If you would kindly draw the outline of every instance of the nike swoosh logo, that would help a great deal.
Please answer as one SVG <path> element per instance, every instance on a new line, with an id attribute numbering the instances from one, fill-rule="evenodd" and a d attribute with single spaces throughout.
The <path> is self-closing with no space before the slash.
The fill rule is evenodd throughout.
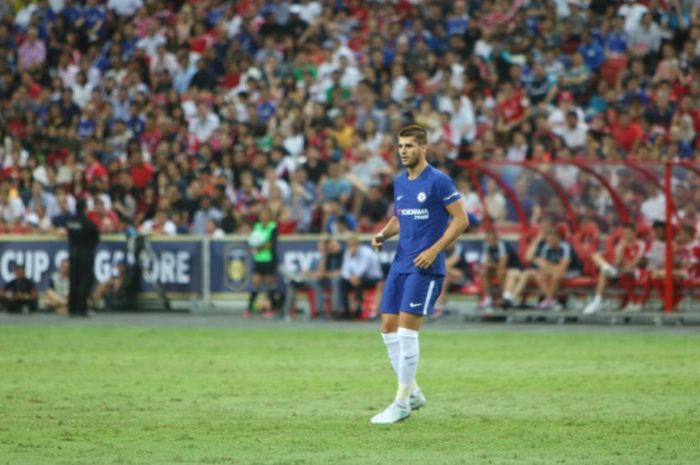
<path id="1" fill-rule="evenodd" d="M 409 360 L 414 358 L 418 355 L 412 355 L 414 356 L 409 356 L 405 357 L 405 360 Z"/>
<path id="2" fill-rule="evenodd" d="M 402 195 L 400 196 L 398 196 L 396 200 L 399 201 L 405 196 Z"/>
<path id="3" fill-rule="evenodd" d="M 422 305 L 421 303 L 413 304 L 415 303 L 411 303 L 408 305 L 412 308 L 418 307 Z"/>
<path id="4" fill-rule="evenodd" d="M 462 195 L 458 192 L 453 192 L 453 193 L 443 199 L 443 201 L 445 201 L 455 196 L 457 196 Z"/>

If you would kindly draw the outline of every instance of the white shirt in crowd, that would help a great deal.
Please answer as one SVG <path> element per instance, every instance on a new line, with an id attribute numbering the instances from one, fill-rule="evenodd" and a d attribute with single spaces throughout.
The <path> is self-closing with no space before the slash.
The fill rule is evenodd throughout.
<path id="1" fill-rule="evenodd" d="M 194 116 L 190 121 L 189 126 L 189 132 L 195 135 L 200 142 L 206 142 L 218 128 L 220 124 L 220 120 L 219 116 L 211 112 L 203 119 L 198 116 Z"/>
<path id="2" fill-rule="evenodd" d="M 7 224 L 11 224 L 15 222 L 18 218 L 22 218 L 25 214 L 25 210 L 24 205 L 22 201 L 19 197 L 7 198 L 7 203 L 0 203 L 0 216 Z"/>
<path id="3" fill-rule="evenodd" d="M 108 0 L 107 6 L 109 10 L 113 10 L 120 16 L 133 16 L 139 8 L 143 6 L 143 0 Z"/>
<path id="4" fill-rule="evenodd" d="M 368 245 L 360 245 L 354 255 L 349 249 L 345 250 L 341 272 L 341 276 L 346 279 L 350 279 L 353 276 L 370 279 L 381 279 L 383 276 L 378 256 Z"/>
<path id="5" fill-rule="evenodd" d="M 175 236 L 177 233 L 177 228 L 174 222 L 168 219 L 164 223 L 161 234 L 169 236 Z M 154 232 L 155 223 L 154 219 L 150 219 L 143 222 L 141 226 L 141 234 L 150 234 Z"/>
<path id="6" fill-rule="evenodd" d="M 655 221 L 665 221 L 666 211 L 666 200 L 662 191 L 655 197 L 647 199 L 641 204 L 640 211 L 646 223 L 651 224 Z"/>
<path id="7" fill-rule="evenodd" d="M 578 149 L 584 147 L 585 145 L 588 132 L 588 125 L 583 121 L 579 120 L 573 129 L 566 124 L 559 129 L 560 134 L 559 135 L 564 141 L 567 147 L 574 149 Z"/>

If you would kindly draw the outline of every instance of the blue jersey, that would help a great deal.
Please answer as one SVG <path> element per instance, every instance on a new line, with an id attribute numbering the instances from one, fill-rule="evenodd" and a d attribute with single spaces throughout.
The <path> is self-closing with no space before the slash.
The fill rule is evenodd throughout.
<path id="1" fill-rule="evenodd" d="M 449 204 L 456 201 L 462 201 L 461 195 L 450 178 L 440 171 L 428 165 L 415 180 L 409 180 L 407 173 L 403 173 L 394 180 L 394 194 L 395 198 L 394 215 L 398 218 L 400 226 L 399 242 L 394 260 L 391 267 L 391 273 L 420 273 L 436 275 L 445 275 L 445 251 L 439 253 L 431 267 L 425 270 L 417 268 L 412 261 L 422 252 L 427 249 L 439 240 L 447 228 L 450 216 L 445 207 Z"/>

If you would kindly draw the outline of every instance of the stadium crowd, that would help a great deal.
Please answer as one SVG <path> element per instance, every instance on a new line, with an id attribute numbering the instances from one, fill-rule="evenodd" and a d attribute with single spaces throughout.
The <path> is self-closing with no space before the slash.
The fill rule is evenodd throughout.
<path id="1" fill-rule="evenodd" d="M 696 0 L 477 0 L 459 1 L 173 0 L 22 0 L 0 4 L 0 232 L 56 232 L 81 197 L 87 200 L 91 217 L 103 233 L 118 232 L 133 224 L 146 234 L 216 234 L 249 232 L 262 206 L 269 206 L 278 219 L 279 233 L 334 232 L 340 223 L 351 230 L 371 231 L 391 213 L 391 178 L 398 170 L 394 144 L 395 130 L 412 121 L 429 128 L 432 163 L 455 177 L 473 220 L 488 215 L 498 226 L 516 222 L 517 215 L 497 183 L 476 180 L 458 163 L 464 159 L 498 163 L 536 160 L 563 185 L 579 218 L 596 220 L 604 231 L 621 223 L 612 201 L 596 180 L 558 161 L 580 160 L 598 165 L 634 216 L 653 222 L 664 217 L 664 201 L 658 186 L 625 168 L 599 162 L 696 160 L 700 127 L 700 2 Z M 561 200 L 535 173 L 505 164 L 493 165 L 519 197 L 530 220 L 536 223 L 545 214 L 563 217 Z M 679 219 L 697 224 L 700 178 L 682 169 L 676 171 L 675 202 Z M 649 165 L 651 176 L 658 176 L 657 166 Z"/>

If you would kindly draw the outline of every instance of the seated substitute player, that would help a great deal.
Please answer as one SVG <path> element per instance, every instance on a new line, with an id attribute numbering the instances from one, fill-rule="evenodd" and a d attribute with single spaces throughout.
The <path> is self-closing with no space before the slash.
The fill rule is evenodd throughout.
<path id="1" fill-rule="evenodd" d="M 614 259 L 611 265 L 600 253 L 593 254 L 591 258 L 601 271 L 598 278 L 596 293 L 593 299 L 583 310 L 583 314 L 592 314 L 598 312 L 602 304 L 602 298 L 610 280 L 619 278 L 621 286 L 626 289 L 626 299 L 630 305 L 637 305 L 637 300 L 634 294 L 634 281 L 639 272 L 638 268 L 642 265 L 647 246 L 643 240 L 637 238 L 635 224 L 628 223 L 623 226 L 622 236 L 615 248 Z"/>
<path id="2" fill-rule="evenodd" d="M 36 311 L 38 304 L 38 292 L 33 280 L 27 278 L 24 265 L 20 264 L 15 264 L 15 278 L 8 282 L 5 287 L 0 300 L 9 313 L 20 313 L 26 309 L 26 311 Z"/>
<path id="3" fill-rule="evenodd" d="M 44 300 L 44 304 L 47 309 L 55 311 L 57 314 L 68 315 L 68 296 L 70 284 L 69 278 L 70 276 L 70 263 L 67 258 L 60 263 L 58 270 L 51 275 L 49 286 L 45 293 Z"/>
<path id="4" fill-rule="evenodd" d="M 341 308 L 340 291 L 340 268 L 343 262 L 343 246 L 337 239 L 325 237 L 318 242 L 318 258 L 311 261 L 311 265 L 308 270 L 301 273 L 292 273 L 283 266 L 279 267 L 285 279 L 286 288 L 284 294 L 284 303 L 282 307 L 282 314 L 286 320 L 291 319 L 291 310 L 296 298 L 295 294 L 298 289 L 309 289 L 313 291 L 314 304 L 317 313 L 316 317 L 321 319 L 325 316 L 324 312 L 325 302 L 324 293 L 325 289 L 331 288 L 331 299 L 333 308 Z M 311 308 L 306 317 L 311 318 Z"/>
<path id="5" fill-rule="evenodd" d="M 548 233 L 546 238 L 547 243 L 542 250 L 542 257 L 535 259 L 538 263 L 539 268 L 535 276 L 535 280 L 541 291 L 544 296 L 544 300 L 539 304 L 539 308 L 546 310 L 553 309 L 557 304 L 555 296 L 563 279 L 576 277 L 581 274 L 581 263 L 576 252 L 570 243 L 562 239 L 559 231 L 553 230 Z"/>
<path id="6" fill-rule="evenodd" d="M 478 308 L 483 309 L 490 309 L 493 304 L 491 293 L 491 288 L 492 280 L 495 280 L 498 287 L 503 289 L 507 273 L 512 270 L 522 270 L 522 265 L 516 252 L 504 241 L 499 238 L 495 230 L 489 230 L 486 234 L 486 239 L 484 243 L 479 274 L 483 289 L 483 296 Z"/>
<path id="7" fill-rule="evenodd" d="M 399 243 L 384 287 L 380 309 L 382 313 L 382 335 L 392 367 L 398 378 L 398 389 L 395 399 L 387 409 L 370 419 L 373 424 L 391 424 L 405 419 L 415 410 L 425 405 L 426 401 L 415 380 L 419 357 L 418 336 L 424 317 L 431 314 L 445 275 L 445 248 L 455 241 L 467 227 L 469 223 L 464 210 L 461 195 L 449 177 L 427 163 L 427 131 L 419 125 L 411 125 L 401 129 L 398 134 L 398 147 L 401 163 L 407 171 L 396 177 L 394 184 L 394 214 L 381 231 L 370 242 L 377 251 L 386 239 L 399 234 Z"/>
<path id="8" fill-rule="evenodd" d="M 297 289 L 309 289 L 313 291 L 318 318 L 323 318 L 325 305 L 324 290 L 330 288 L 332 293 L 331 298 L 333 308 L 341 309 L 341 292 L 340 288 L 341 278 L 341 269 L 344 251 L 341 243 L 336 238 L 322 238 L 318 243 L 319 258 L 312 261 L 310 269 L 300 274 L 293 274 L 283 267 L 279 267 L 286 280 L 285 300 L 283 306 L 283 314 L 286 319 L 290 318 L 291 308 L 295 301 L 295 294 Z M 307 317 L 311 317 L 310 311 Z"/>
<path id="9" fill-rule="evenodd" d="M 555 295 L 563 278 L 577 276 L 581 270 L 580 262 L 572 247 L 568 242 L 561 240 L 560 234 L 554 228 L 550 228 L 546 231 L 544 245 L 540 248 L 532 262 L 533 268 L 526 271 L 519 277 L 512 295 L 514 300 L 519 300 L 522 293 L 530 280 L 534 278 L 544 297 L 537 308 L 548 310 L 556 307 Z"/>
<path id="10" fill-rule="evenodd" d="M 515 295 L 519 296 L 528 282 L 532 280 L 538 271 L 538 267 L 534 260 L 539 255 L 546 244 L 545 238 L 547 233 L 555 228 L 554 222 L 551 217 L 547 216 L 543 218 L 537 234 L 530 242 L 523 258 L 526 266 L 521 269 L 512 269 L 508 270 L 503 288 L 502 301 L 502 306 L 505 310 L 511 308 L 515 302 Z"/>
<path id="11" fill-rule="evenodd" d="M 564 278 L 571 278 L 580 275 L 581 271 L 581 263 L 572 245 L 566 241 L 562 240 L 559 232 L 555 230 L 551 230 L 546 237 L 546 244 L 542 251 L 542 256 L 537 258 L 538 270 L 535 279 L 545 299 L 539 304 L 539 308 L 544 309 L 553 309 L 557 304 L 555 296 Z"/>
<path id="12" fill-rule="evenodd" d="M 116 269 L 114 275 L 104 282 L 99 284 L 93 293 L 92 300 L 93 307 L 98 308 L 104 304 L 105 310 L 116 310 L 123 306 L 128 302 L 127 289 L 126 290 L 127 280 L 127 275 L 128 269 L 125 261 L 121 260 L 116 265 Z"/>
<path id="13" fill-rule="evenodd" d="M 342 261 L 341 276 L 341 289 L 342 317 L 347 318 L 355 318 L 360 316 L 362 312 L 363 291 L 375 287 L 383 278 L 381 264 L 377 255 L 373 253 L 371 248 L 366 245 L 361 245 L 358 236 L 353 234 L 349 237 Z M 355 308 L 351 308 L 349 298 L 351 294 L 355 296 Z"/>

